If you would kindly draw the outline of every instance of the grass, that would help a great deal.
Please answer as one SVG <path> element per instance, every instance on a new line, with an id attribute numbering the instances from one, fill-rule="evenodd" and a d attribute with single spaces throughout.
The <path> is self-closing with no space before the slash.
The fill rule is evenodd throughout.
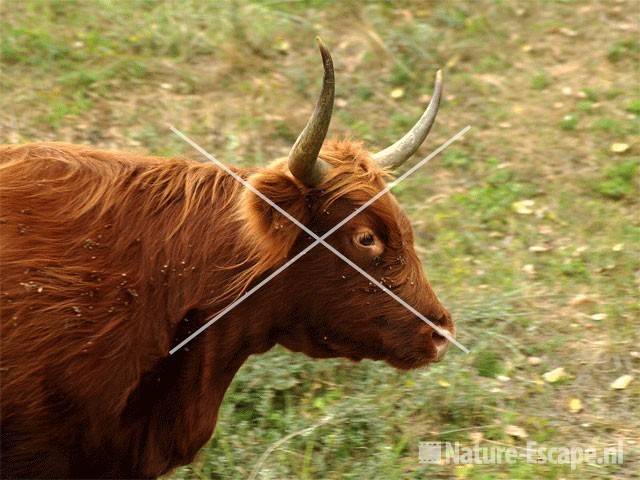
<path id="1" fill-rule="evenodd" d="M 618 199 L 629 198 L 634 195 L 638 194 L 636 182 L 638 167 L 638 163 L 634 160 L 628 160 L 616 164 L 608 169 L 605 173 L 605 178 L 596 184 L 596 189 L 600 194 L 613 199 Z"/>
<path id="2" fill-rule="evenodd" d="M 551 83 L 549 76 L 544 72 L 537 72 L 533 77 L 531 83 L 532 88 L 539 90 L 543 90 L 547 88 Z"/>
<path id="3" fill-rule="evenodd" d="M 332 50 L 336 64 L 337 99 L 331 134 L 362 139 L 374 150 L 393 141 L 422 113 L 436 66 L 444 67 L 446 88 L 438 121 L 422 155 L 469 123 L 472 133 L 394 191 L 414 224 L 417 245 L 434 288 L 457 319 L 460 340 L 472 350 L 468 356 L 452 349 L 442 364 L 405 374 L 375 362 L 315 361 L 277 349 L 248 361 L 236 377 L 224 401 L 215 435 L 195 463 L 172 474 L 176 478 L 248 478 L 255 469 L 256 478 L 630 478 L 639 470 L 640 392 L 638 351 L 640 246 L 639 194 L 640 108 L 638 26 L 623 13 L 633 10 L 634 2 L 483 0 L 475 2 L 338 2 L 322 0 L 287 2 L 182 2 L 116 1 L 11 1 L 3 3 L 0 24 L 0 142 L 59 140 L 166 155 L 195 153 L 166 130 L 171 122 L 231 164 L 262 164 L 286 153 L 307 118 L 318 86 L 320 67 L 312 38 L 319 33 Z M 482 433 L 484 440 L 523 448 L 525 442 L 504 432 L 507 425 L 521 426 L 533 440 L 552 446 L 579 444 L 600 447 L 626 438 L 624 466 L 581 465 L 575 472 L 564 466 L 519 463 L 508 465 L 435 466 L 418 463 L 418 441 L 457 440 L 470 445 L 469 433 Z M 625 391 L 609 390 L 610 381 L 626 373 L 637 377 Z M 550 385 L 540 375 L 562 365 L 567 379 Z M 566 407 L 571 398 L 580 398 L 585 409 L 573 414 Z M 624 152 L 611 152 L 614 142 L 629 145 Z M 404 95 L 393 98 L 391 92 L 400 87 Z"/>

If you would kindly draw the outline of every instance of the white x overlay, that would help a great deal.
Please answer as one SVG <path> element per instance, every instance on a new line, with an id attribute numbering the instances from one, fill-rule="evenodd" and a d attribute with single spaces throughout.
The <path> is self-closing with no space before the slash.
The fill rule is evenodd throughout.
<path id="1" fill-rule="evenodd" d="M 416 316 L 433 328 L 436 332 L 444 337 L 463 351 L 469 354 L 469 350 L 453 338 L 449 332 L 435 324 L 349 259 L 325 241 L 333 233 L 388 192 L 406 178 L 465 134 L 471 127 L 467 126 L 452 137 L 402 175 L 390 183 L 383 189 L 328 231 L 320 237 L 294 217 L 272 201 L 239 175 L 214 157 L 188 137 L 174 127 L 170 126 L 171 131 L 224 171 L 275 209 L 315 240 L 305 248 L 253 287 L 212 317 L 207 322 L 170 350 L 170 354 L 172 355 L 253 294 L 294 263 L 317 245 L 321 244 L 395 300 Z"/>

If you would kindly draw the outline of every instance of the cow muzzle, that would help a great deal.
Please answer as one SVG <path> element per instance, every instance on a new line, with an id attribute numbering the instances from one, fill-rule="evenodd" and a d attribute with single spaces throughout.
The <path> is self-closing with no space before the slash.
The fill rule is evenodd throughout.
<path id="1" fill-rule="evenodd" d="M 441 360 L 449 347 L 450 342 L 449 338 L 455 339 L 456 330 L 450 314 L 446 310 L 443 314 L 435 323 L 438 329 L 425 325 L 430 331 L 430 340 L 434 353 L 434 361 L 437 362 Z"/>

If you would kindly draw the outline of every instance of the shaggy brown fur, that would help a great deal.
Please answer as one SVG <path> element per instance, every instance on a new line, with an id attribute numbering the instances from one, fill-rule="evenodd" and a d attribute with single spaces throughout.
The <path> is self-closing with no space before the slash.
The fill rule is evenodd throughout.
<path id="1" fill-rule="evenodd" d="M 173 356 L 168 353 L 171 347 L 310 242 L 308 236 L 216 166 L 180 159 L 166 159 L 100 151 L 87 147 L 54 143 L 0 147 L 0 289 L 2 410 L 1 415 L 2 476 L 11 477 L 155 477 L 190 461 L 211 436 L 222 397 L 236 371 L 250 354 L 264 352 L 277 343 L 312 356 L 383 359 L 400 368 L 412 368 L 436 360 L 437 334 L 320 245 Z M 318 234 L 326 231 L 384 187 L 384 176 L 359 144 L 329 141 L 321 156 L 334 167 L 324 184 L 312 190 L 291 176 L 282 160 L 260 170 L 235 170 L 243 177 Z M 410 226 L 393 198 L 387 194 L 329 238 L 332 244 L 394 290 L 425 315 L 453 330 L 449 315 L 433 294 L 414 252 Z M 372 258 L 352 243 L 354 231 L 366 226 L 384 242 L 384 252 Z"/>

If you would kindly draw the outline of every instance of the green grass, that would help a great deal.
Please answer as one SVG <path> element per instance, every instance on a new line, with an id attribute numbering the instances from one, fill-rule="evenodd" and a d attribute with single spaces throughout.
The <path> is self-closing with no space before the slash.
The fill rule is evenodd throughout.
<path id="1" fill-rule="evenodd" d="M 560 128 L 564 130 L 575 130 L 577 127 L 579 123 L 579 116 L 575 114 L 568 114 L 563 117 L 560 123 Z"/>
<path id="2" fill-rule="evenodd" d="M 627 38 L 629 39 L 618 40 L 612 45 L 608 52 L 607 57 L 610 61 L 616 63 L 626 59 L 637 59 L 640 54 L 640 41 L 634 38 Z"/>
<path id="3" fill-rule="evenodd" d="M 640 98 L 636 99 L 634 99 L 629 102 L 626 108 L 627 111 L 632 113 L 636 115 L 640 115 Z"/>
<path id="4" fill-rule="evenodd" d="M 503 369 L 499 354 L 494 350 L 478 351 L 474 356 L 474 366 L 480 376 L 487 377 L 494 377 L 502 373 Z"/>
<path id="5" fill-rule="evenodd" d="M 547 88 L 551 83 L 549 76 L 544 72 L 538 72 L 532 77 L 531 82 L 531 86 L 536 90 L 543 90 Z"/>
<path id="6" fill-rule="evenodd" d="M 614 199 L 621 199 L 630 197 L 638 194 L 638 190 L 637 186 L 638 180 L 637 176 L 639 164 L 639 158 L 635 158 L 621 162 L 609 168 L 604 175 L 605 178 L 597 183 L 595 187 L 598 192 L 606 197 Z"/>
<path id="7" fill-rule="evenodd" d="M 630 353 L 639 347 L 638 273 L 640 269 L 639 181 L 640 113 L 638 26 L 620 12 L 633 12 L 635 2 L 538 1 L 419 2 L 341 2 L 317 0 L 290 2 L 188 1 L 183 3 L 143 1 L 9 1 L 0 6 L 0 143 L 42 140 L 70 141 L 164 155 L 195 154 L 167 130 L 173 123 L 230 164 L 262 165 L 285 154 L 307 119 L 317 91 L 321 70 L 313 37 L 320 34 L 334 54 L 339 103 L 334 112 L 331 135 L 361 139 L 374 151 L 398 138 L 420 115 L 430 93 L 436 67 L 445 69 L 445 94 L 436 126 L 420 155 L 424 155 L 469 123 L 472 132 L 393 190 L 414 224 L 416 243 L 432 285 L 457 320 L 460 341 L 472 350 L 468 356 L 452 348 L 445 361 L 428 369 L 402 373 L 378 362 L 314 361 L 279 348 L 246 362 L 225 397 L 214 436 L 194 463 L 173 473 L 172 478 L 248 478 L 255 469 L 259 478 L 472 478 L 629 478 L 640 469 L 637 444 L 629 444 L 621 467 L 530 465 L 429 466 L 418 463 L 418 441 L 447 440 L 470 444 L 469 432 L 481 432 L 487 441 L 522 447 L 524 442 L 505 433 L 506 425 L 519 425 L 535 440 L 550 446 L 580 444 L 600 447 L 622 437 L 639 440 L 639 363 Z M 552 385 L 541 380 L 543 373 L 561 365 L 569 377 Z M 607 388 L 616 377 L 629 373 L 637 378 L 624 392 Z M 586 408 L 577 415 L 566 410 L 569 398 L 580 398 Z M 612 143 L 628 143 L 627 152 L 611 153 Z M 529 212 L 516 209 L 521 201 L 533 201 Z M 391 98 L 393 88 L 403 88 L 404 96 Z M 530 356 L 540 357 L 539 366 L 528 362 Z"/>

